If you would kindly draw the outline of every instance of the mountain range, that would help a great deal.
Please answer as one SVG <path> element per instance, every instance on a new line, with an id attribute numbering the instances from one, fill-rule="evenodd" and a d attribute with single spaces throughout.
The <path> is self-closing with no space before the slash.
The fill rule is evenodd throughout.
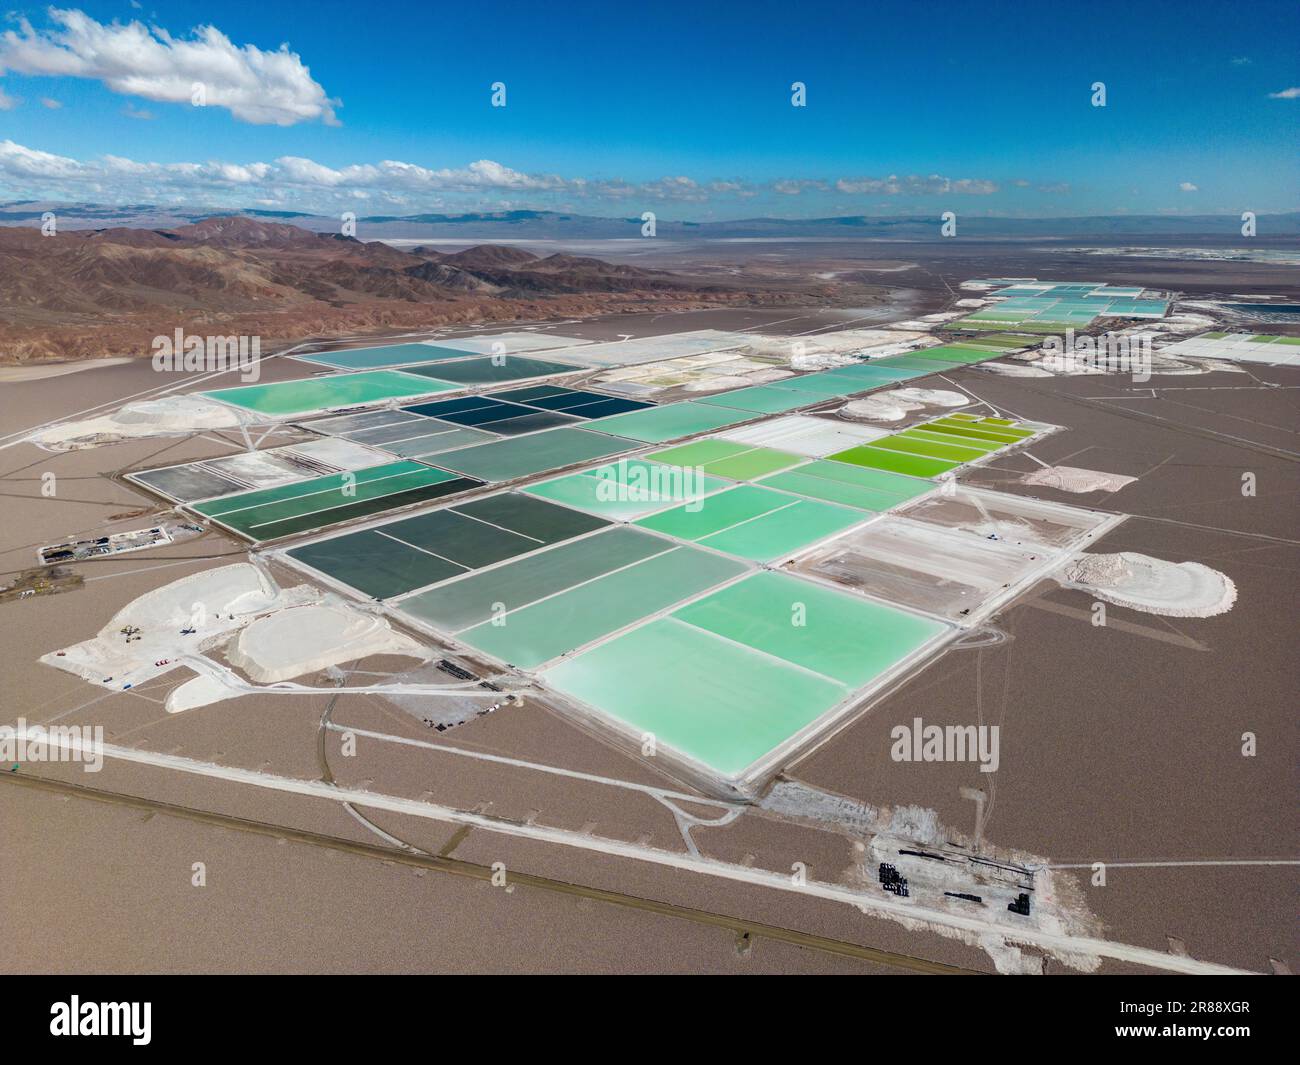
<path id="1" fill-rule="evenodd" d="M 678 309 L 776 298 L 748 292 L 742 287 L 565 254 L 538 255 L 515 247 L 475 246 L 449 254 L 420 246 L 407 250 L 260 218 L 222 215 L 170 228 L 57 229 L 51 236 L 24 225 L 0 229 L 0 362 L 147 354 L 154 336 L 171 334 L 178 326 L 189 333 L 261 336 L 264 350 L 284 342 L 379 331 L 577 316 L 647 308 Z"/>
<path id="2" fill-rule="evenodd" d="M 613 218 L 540 210 L 512 210 L 457 214 L 370 215 L 356 218 L 356 233 L 364 240 L 448 240 L 455 241 L 636 239 L 642 235 L 641 215 Z M 958 211 L 958 237 L 1021 240 L 1218 237 L 1240 239 L 1242 222 L 1238 215 L 1123 215 L 1065 218 L 986 217 Z M 934 216 L 844 216 L 804 219 L 762 217 L 727 221 L 689 221 L 655 220 L 655 237 L 672 240 L 815 238 L 850 240 L 941 240 L 938 207 Z M 222 214 L 290 223 L 315 232 L 340 232 L 341 218 L 293 211 L 188 209 L 142 204 L 119 206 L 14 201 L 0 205 L 0 225 L 39 226 L 45 212 L 54 212 L 60 229 L 179 227 Z M 1261 215 L 1255 220 L 1259 238 L 1300 237 L 1300 212 Z"/>

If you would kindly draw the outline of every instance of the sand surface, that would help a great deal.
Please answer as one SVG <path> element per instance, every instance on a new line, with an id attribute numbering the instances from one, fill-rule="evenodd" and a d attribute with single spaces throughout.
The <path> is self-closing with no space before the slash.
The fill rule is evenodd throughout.
<path id="1" fill-rule="evenodd" d="M 125 364 L 137 361 L 129 357 L 115 357 L 102 359 L 73 362 L 62 362 L 44 363 L 19 366 L 0 366 L 0 383 L 14 383 L 39 381 L 105 367 Z"/>

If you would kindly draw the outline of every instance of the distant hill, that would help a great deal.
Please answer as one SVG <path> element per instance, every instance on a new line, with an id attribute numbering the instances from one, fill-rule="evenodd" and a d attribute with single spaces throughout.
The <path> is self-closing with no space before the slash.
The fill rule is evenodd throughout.
<path id="1" fill-rule="evenodd" d="M 631 239 L 641 236 L 641 217 L 613 218 L 535 210 L 453 214 L 376 215 L 357 218 L 357 235 L 363 240 L 389 239 L 478 241 Z M 985 217 L 959 214 L 958 238 L 1027 240 L 1036 239 L 1240 237 L 1240 218 L 1235 215 L 1149 215 L 1046 218 Z M 934 216 L 843 216 L 809 219 L 756 218 L 706 222 L 657 220 L 656 236 L 661 239 L 809 238 L 924 241 L 940 239 L 937 207 Z M 61 204 L 18 201 L 0 205 L 0 225 L 39 226 L 44 211 L 55 211 L 61 230 L 110 227 L 179 228 L 200 222 L 219 229 L 221 217 L 291 221 L 297 227 L 321 233 L 339 233 L 340 218 L 284 211 L 180 209 L 151 205 L 106 206 L 93 204 Z M 1300 237 L 1300 212 L 1260 215 L 1257 220 L 1259 237 Z"/>
<path id="2" fill-rule="evenodd" d="M 222 214 L 170 228 L 60 228 L 52 237 L 24 225 L 0 229 L 0 361 L 147 353 L 152 337 L 182 328 L 189 332 L 258 335 L 263 341 L 343 334 L 394 325 L 425 328 L 460 322 L 507 321 L 639 309 L 649 304 L 669 308 L 726 303 L 748 298 L 743 288 L 567 255 L 538 256 L 512 248 L 478 245 L 450 255 L 424 248 L 411 251 L 263 218 Z"/>

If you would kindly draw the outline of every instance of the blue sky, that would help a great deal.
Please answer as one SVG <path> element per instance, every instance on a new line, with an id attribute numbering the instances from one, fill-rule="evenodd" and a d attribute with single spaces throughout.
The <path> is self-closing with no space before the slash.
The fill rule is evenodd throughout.
<path id="1" fill-rule="evenodd" d="M 669 218 L 925 213 L 1040 215 L 1291 210 L 1297 207 L 1296 133 L 1300 123 L 1300 5 L 1289 3 L 952 3 L 537 4 L 175 3 L 122 2 L 76 4 L 76 16 L 19 6 L 0 32 L 0 197 L 169 202 L 388 213 L 538 207 L 623 216 L 649 209 Z M 190 85 L 197 78 L 209 89 L 208 107 L 191 106 Z M 507 107 L 492 108 L 490 85 L 505 82 Z M 794 81 L 807 85 L 807 107 L 790 106 Z M 1095 81 L 1106 83 L 1107 107 L 1090 104 Z M 193 33 L 206 25 L 217 33 L 197 45 Z"/>

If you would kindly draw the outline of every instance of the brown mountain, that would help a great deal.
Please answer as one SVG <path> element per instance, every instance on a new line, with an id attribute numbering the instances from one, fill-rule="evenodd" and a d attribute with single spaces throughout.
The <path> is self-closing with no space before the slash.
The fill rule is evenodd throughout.
<path id="1" fill-rule="evenodd" d="M 270 222 L 241 216 L 217 216 L 167 231 L 175 240 L 201 241 L 206 244 L 230 247 L 253 247 L 286 248 L 315 246 L 329 237 L 288 224 Z"/>
<path id="2" fill-rule="evenodd" d="M 747 301 L 751 293 L 722 284 L 562 254 L 542 258 L 518 248 L 484 245 L 445 255 L 425 246 L 407 252 L 385 244 L 313 232 L 288 224 L 238 216 L 218 216 L 170 229 L 110 229 L 63 232 L 47 238 L 31 228 L 0 228 L 0 362 L 148 353 L 153 336 L 174 332 L 260 335 L 265 350 L 282 343 L 382 329 L 549 318 L 641 309 L 649 305 L 669 309 Z"/>
<path id="3" fill-rule="evenodd" d="M 684 280 L 672 274 L 613 264 L 593 258 L 556 254 L 543 258 L 509 247 L 479 246 L 444 258 L 443 263 L 453 263 L 495 286 L 506 296 L 555 295 L 584 293 L 596 291 L 614 293 L 680 291 Z"/>
<path id="4" fill-rule="evenodd" d="M 442 256 L 442 261 L 463 269 L 472 270 L 481 268 L 488 269 L 509 268 L 536 261 L 538 257 L 534 254 L 525 250 L 510 246 L 498 245 L 477 245 L 453 254 Z M 424 249 L 415 249 L 418 253 Z"/>

